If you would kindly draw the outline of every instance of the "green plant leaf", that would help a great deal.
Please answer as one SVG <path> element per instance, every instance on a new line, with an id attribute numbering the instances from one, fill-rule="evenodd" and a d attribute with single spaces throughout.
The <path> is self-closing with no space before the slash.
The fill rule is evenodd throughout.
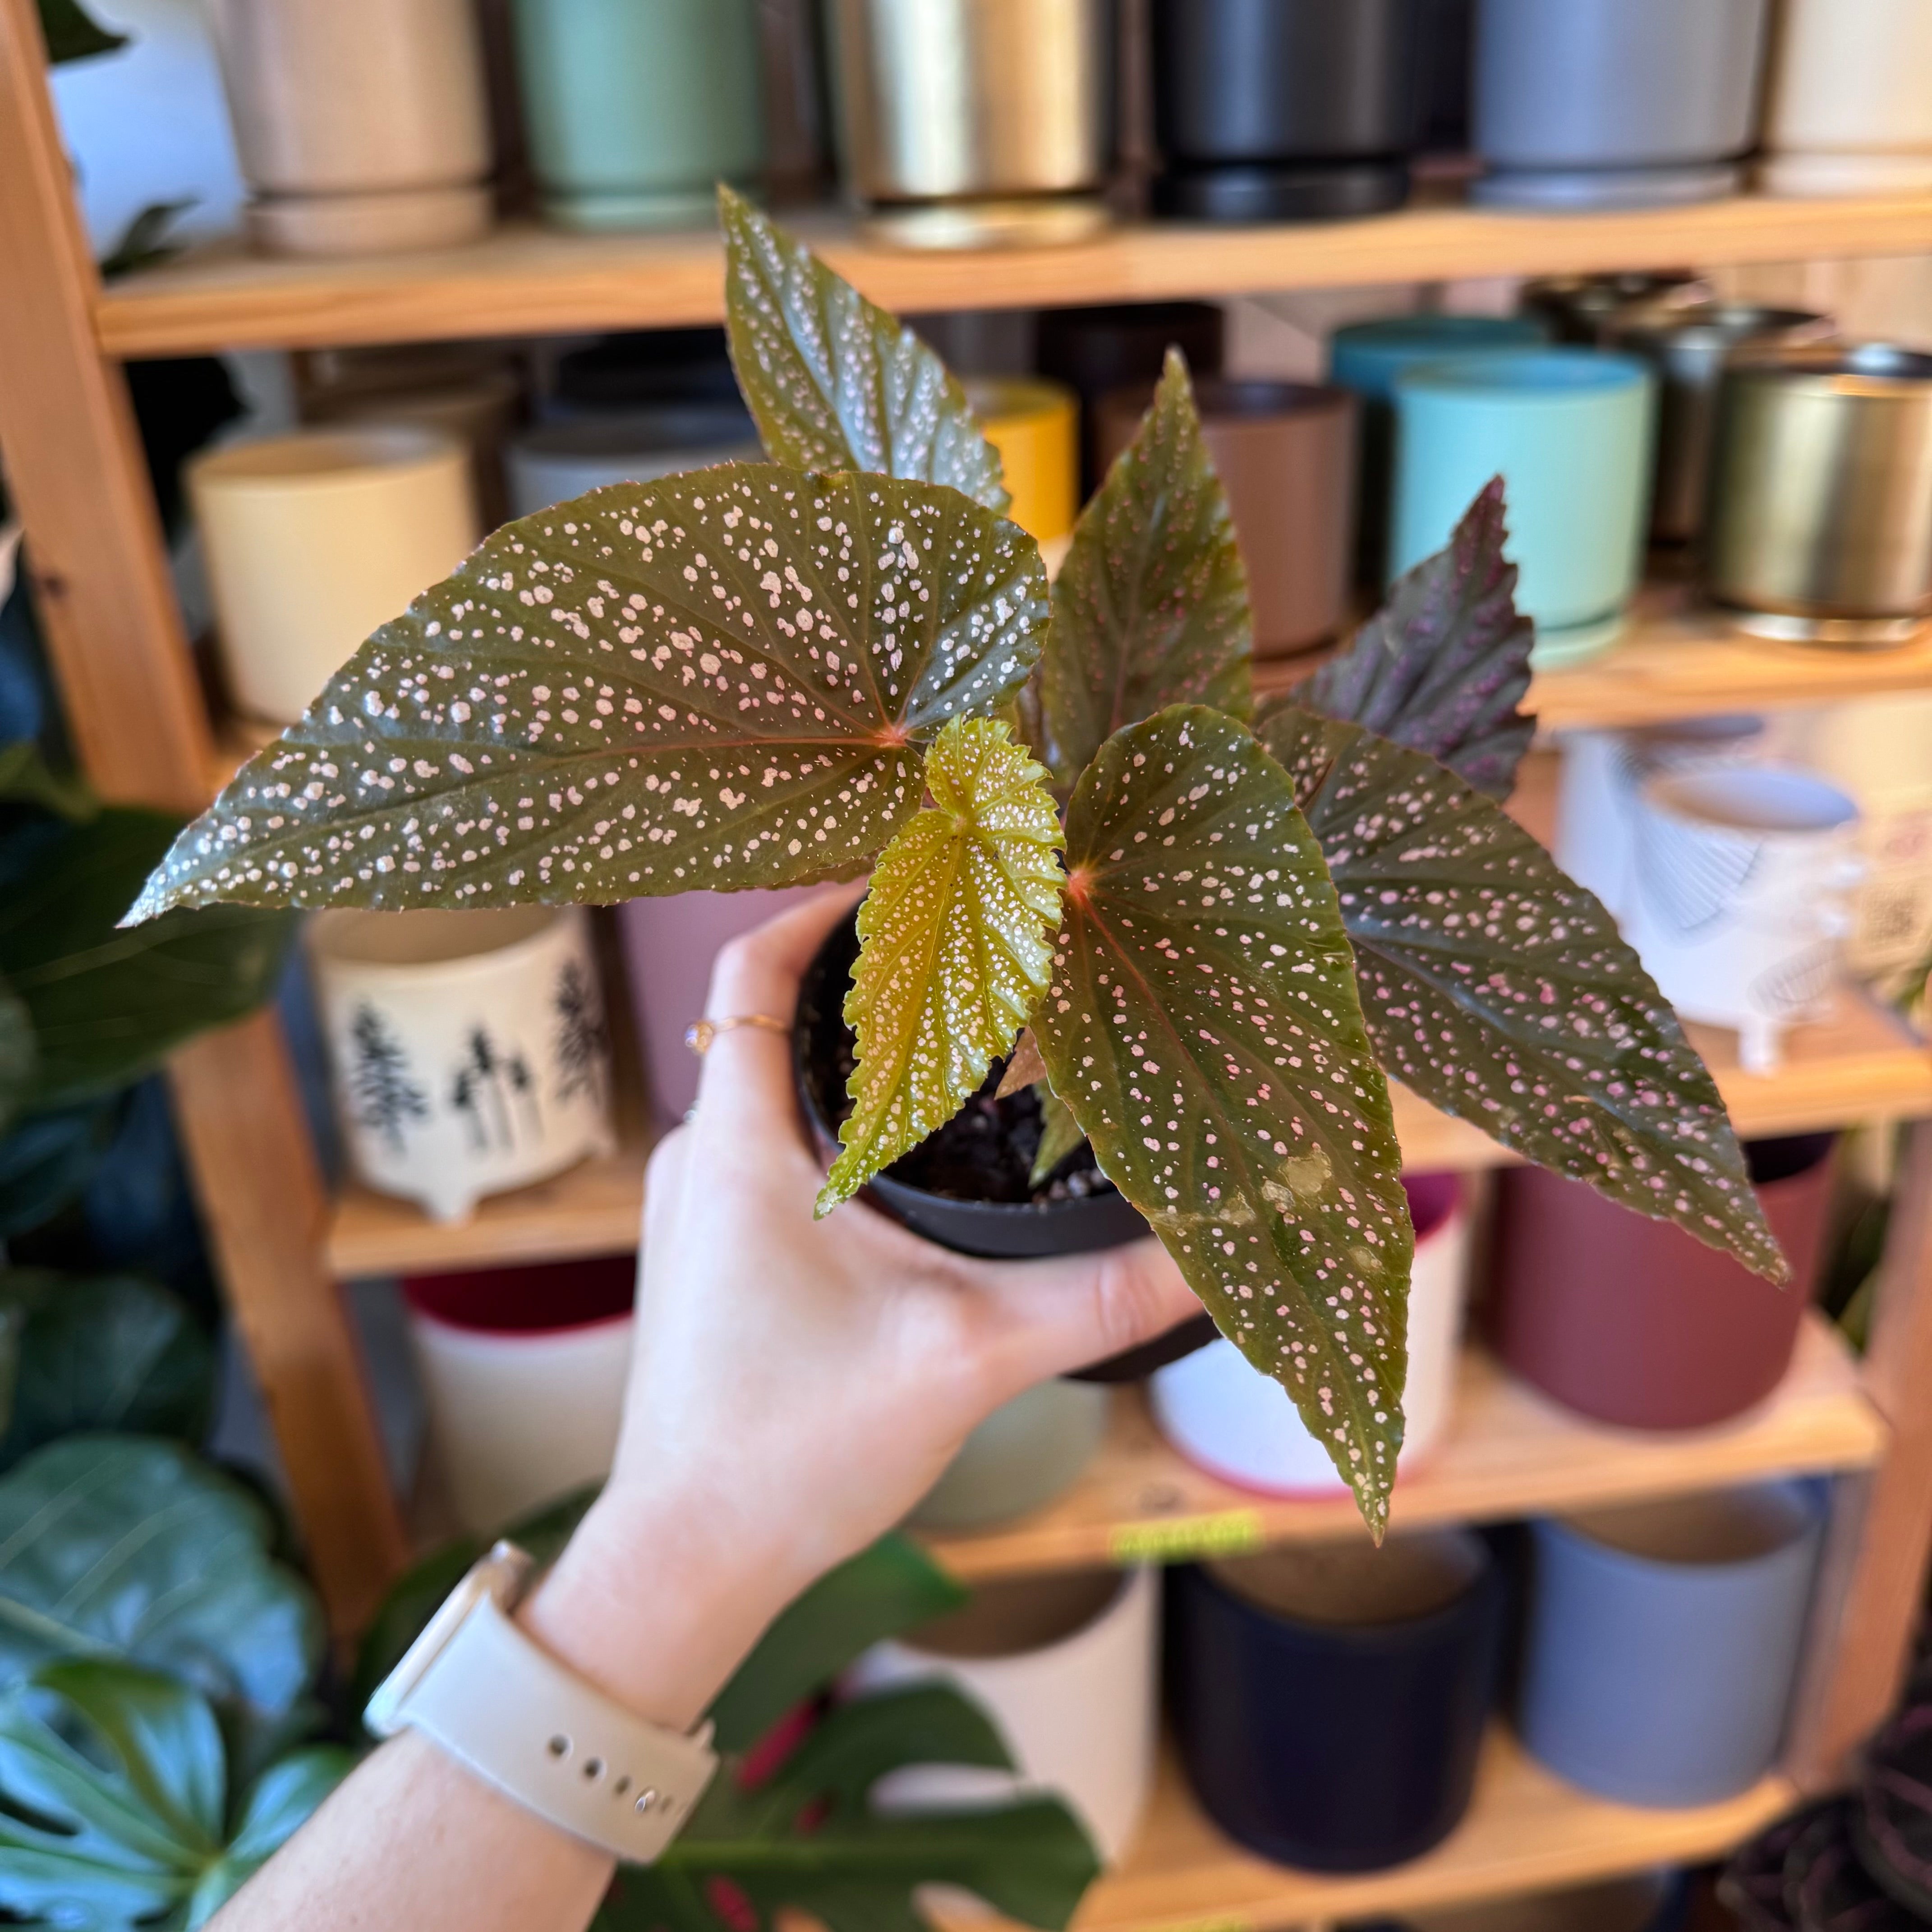
<path id="1" fill-rule="evenodd" d="M 132 1436 L 75 1436 L 38 1449 L 0 1478 L 0 1683 L 12 1683 L 51 1658 L 119 1658 L 175 1674 L 244 1717 L 275 1714 L 289 1708 L 308 1688 L 320 1659 L 323 1633 L 320 1609 L 306 1583 L 268 1556 L 274 1528 L 267 1510 L 247 1490 L 176 1443 Z"/>
<path id="2" fill-rule="evenodd" d="M 40 22 L 46 44 L 50 64 L 56 65 L 115 51 L 128 44 L 128 36 L 102 28 L 75 0 L 38 0 Z"/>
<path id="3" fill-rule="evenodd" d="M 1147 1217 L 1221 1329 L 1256 1366 L 1280 1381 L 1352 1490 L 1372 1532 L 1382 1533 L 1400 1441 L 1411 1234 L 1386 1084 L 1368 1043 L 1335 892 L 1287 776 L 1241 724 L 1203 706 L 1175 706 L 1110 739 L 1076 788 L 1066 820 L 1068 884 L 1052 986 L 1033 1019 L 1054 1089 L 1076 1115 L 1106 1174 Z"/>
<path id="4" fill-rule="evenodd" d="M 1514 605 L 1518 570 L 1503 554 L 1507 537 L 1504 483 L 1498 476 L 1476 496 L 1444 550 L 1418 563 L 1396 584 L 1382 609 L 1359 632 L 1350 646 L 1295 687 L 1288 703 L 1354 724 L 1439 760 L 1491 797 L 1507 798 L 1534 733 L 1534 719 L 1517 708 L 1528 686 L 1534 626 Z"/>
<path id="5" fill-rule="evenodd" d="M 205 1433 L 212 1409 L 216 1361 L 212 1342 L 178 1298 L 159 1285 L 130 1276 L 79 1276 L 34 1269 L 0 1270 L 0 1307 L 19 1319 L 18 1365 L 11 1416 L 0 1437 L 0 1468 L 10 1467 L 32 1450 L 64 1436 L 87 1430 L 174 1436 L 193 1444 Z"/>
<path id="6" fill-rule="evenodd" d="M 963 389 L 936 354 L 890 314 L 867 301 L 812 252 L 728 187 L 719 187 L 718 206 L 726 245 L 726 323 L 737 381 L 772 460 L 806 471 L 860 470 L 952 486 L 995 513 L 1010 507 L 998 453 L 985 438 Z"/>
<path id="7" fill-rule="evenodd" d="M 304 1822 L 350 1766 L 350 1754 L 323 1747 L 297 1753 L 272 1766 L 236 1807 L 240 1819 L 232 1840 L 225 1836 L 228 1777 L 219 1728 L 208 1705 L 195 1691 L 168 1677 L 112 1662 L 71 1661 L 46 1665 L 0 1700 L 0 1907 L 30 1923 L 118 1932 L 138 1927 L 197 1928 Z"/>
<path id="8" fill-rule="evenodd" d="M 1437 1106 L 1478 1125 L 1504 1146 L 1645 1214 L 1669 1220 L 1775 1280 L 1789 1272 L 1760 1210 L 1715 1083 L 1609 914 L 1497 805 L 1433 760 L 1361 730 L 1290 710 L 1263 723 L 1263 742 L 1289 771 L 1334 879 L 1354 955 L 1364 1015 L 1383 1067 Z"/>
<path id="9" fill-rule="evenodd" d="M 169 1052 L 199 1032 L 244 1016 L 272 994 L 295 931 L 288 917 L 235 908 L 208 918 L 166 919 L 135 931 L 116 930 L 122 913 L 179 830 L 178 820 L 146 811 L 109 807 L 82 824 L 44 820 L 9 837 L 0 852 L 0 973 L 31 1012 L 38 1060 L 27 1103 L 36 1110 L 63 1106 L 125 1085 L 158 1066 Z"/>
<path id="10" fill-rule="evenodd" d="M 1035 1083 L 1042 1102 L 1042 1133 L 1029 1177 L 1029 1184 L 1036 1190 L 1044 1185 L 1058 1166 L 1084 1142 L 1085 1136 L 1070 1108 L 1052 1091 L 1049 1082 Z"/>
<path id="11" fill-rule="evenodd" d="M 840 1130 L 843 1148 L 816 1204 L 823 1216 L 951 1118 L 981 1084 L 994 1058 L 1007 1051 L 1046 983 L 1052 952 L 1045 936 L 1059 914 L 1060 826 L 1045 771 L 995 719 L 962 718 L 948 724 L 928 752 L 925 782 L 933 800 L 901 829 L 878 860 L 857 919 L 861 948 L 844 1012 L 858 1038 L 852 1112 Z"/>
<path id="12" fill-rule="evenodd" d="M 1204 447 L 1184 360 L 1172 349 L 1152 404 L 1138 430 L 1078 519 L 1070 550 L 1053 586 L 1053 620 L 1041 668 L 1042 710 L 1058 776 L 1071 784 L 1113 732 L 1174 703 L 1199 703 L 1245 718 L 1252 710 L 1250 616 L 1245 573 L 1225 495 Z"/>
<path id="13" fill-rule="evenodd" d="M 358 650 L 298 724 L 252 760 L 176 844 L 129 917 L 220 899 L 299 905 L 603 902 L 692 890 L 774 886 L 862 872 L 920 802 L 922 750 L 950 718 L 996 710 L 1029 675 L 1046 618 L 1044 572 L 1033 539 L 948 488 L 867 476 L 808 476 L 768 466 L 728 465 L 642 485 L 615 485 L 506 526 Z"/>
<path id="14" fill-rule="evenodd" d="M 0 748 L 0 800 L 10 803 L 35 805 L 76 823 L 91 818 L 101 808 L 100 802 L 82 780 L 55 772 L 34 741 L 22 739 Z"/>
<path id="15" fill-rule="evenodd" d="M 23 1001 L 0 981 L 0 1132 L 10 1127 L 32 1088 L 38 1060 L 38 1052 L 30 1012 Z"/>
<path id="16" fill-rule="evenodd" d="M 123 1110 L 122 1094 L 114 1092 L 68 1107 L 31 1114 L 19 1120 L 0 1142 L 0 1240 L 13 1238 L 43 1225 L 82 1190 L 105 1160 L 112 1144 Z"/>

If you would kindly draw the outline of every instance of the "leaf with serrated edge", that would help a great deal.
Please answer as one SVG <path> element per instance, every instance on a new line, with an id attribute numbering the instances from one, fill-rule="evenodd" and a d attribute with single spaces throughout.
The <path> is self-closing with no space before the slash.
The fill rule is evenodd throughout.
<path id="1" fill-rule="evenodd" d="M 1118 458 L 1079 518 L 1070 551 L 1053 586 L 1053 621 L 1041 666 L 1042 710 L 1060 778 L 1071 783 L 1112 732 L 1174 703 L 1202 703 L 1244 718 L 1251 711 L 1251 628 L 1246 576 L 1226 496 L 1204 447 L 1184 360 L 1172 349 L 1152 404 L 1132 442 Z"/>
<path id="2" fill-rule="evenodd" d="M 878 863 L 857 920 L 861 946 L 844 1013 L 858 1036 L 852 1112 L 841 1129 L 843 1149 L 819 1197 L 816 1212 L 823 1216 L 951 1118 L 983 1081 L 992 1058 L 1006 1052 L 1046 986 L 1052 952 L 1046 936 L 1060 913 L 1061 830 L 1046 773 L 998 720 L 964 718 L 949 724 L 928 752 L 925 781 L 933 800 L 896 835 Z"/>
<path id="3" fill-rule="evenodd" d="M 872 476 L 808 476 L 770 466 L 731 464 L 640 485 L 616 484 L 506 526 L 359 649 L 296 727 L 253 760 L 177 842 L 129 917 L 220 899 L 298 906 L 598 902 L 692 890 L 783 885 L 862 871 L 920 803 L 922 748 L 952 716 L 989 712 L 1008 700 L 1034 664 L 1046 615 L 1044 572 L 1033 539 L 950 488 Z"/>
<path id="4" fill-rule="evenodd" d="M 1534 719 L 1517 708 L 1528 687 L 1534 626 L 1514 604 L 1518 569 L 1504 556 L 1507 534 L 1503 478 L 1497 476 L 1474 498 L 1446 547 L 1408 572 L 1349 646 L 1294 688 L 1290 701 L 1330 717 L 1354 723 L 1442 761 L 1490 796 L 1506 799 L 1534 732 Z"/>
<path id="5" fill-rule="evenodd" d="M 1105 1174 L 1148 1219 L 1221 1328 L 1255 1366 L 1280 1381 L 1352 1490 L 1372 1534 L 1383 1531 L 1400 1444 L 1411 1233 L 1388 1093 L 1363 1026 L 1352 957 L 1328 874 L 1286 776 L 1241 725 L 1205 707 L 1174 707 L 1113 736 L 1080 781 L 1067 813 L 1067 886 L 1052 985 L 1033 1022 L 1055 1090 L 1079 1120 Z"/>
<path id="6" fill-rule="evenodd" d="M 1328 860 L 1355 954 L 1364 1012 L 1384 1068 L 1435 1105 L 1480 1127 L 1504 1146 L 1646 1214 L 1666 1219 L 1775 1280 L 1789 1274 L 1752 1190 L 1717 1085 L 1608 913 L 1498 806 L 1434 760 L 1351 726 L 1289 710 L 1264 722 L 1263 740 L 1294 778 L 1304 811 Z"/>
<path id="7" fill-rule="evenodd" d="M 728 187 L 718 188 L 718 209 L 726 245 L 726 315 L 729 344 L 740 386 L 772 460 L 807 470 L 859 470 L 952 485 L 988 508 L 1002 512 L 1010 506 L 998 453 L 985 438 L 963 389 L 936 353 L 890 313 L 866 300 L 807 248 Z"/>

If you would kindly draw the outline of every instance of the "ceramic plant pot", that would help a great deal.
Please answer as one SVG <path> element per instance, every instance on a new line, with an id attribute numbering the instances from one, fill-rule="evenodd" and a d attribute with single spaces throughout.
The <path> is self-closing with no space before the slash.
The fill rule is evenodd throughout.
<path id="1" fill-rule="evenodd" d="M 242 166 L 254 194 L 246 214 L 250 239 L 273 253 L 328 255 L 448 245 L 480 236 L 490 224 L 490 145 L 480 40 L 469 0 L 213 0 L 208 12 Z"/>
<path id="2" fill-rule="evenodd" d="M 1348 620 L 1354 535 L 1352 520 L 1357 434 L 1355 400 L 1344 388 L 1207 376 L 1194 384 L 1204 443 L 1228 497 L 1246 568 L 1257 657 L 1290 656 L 1330 640 Z M 1100 405 L 1100 454 L 1104 466 L 1130 444 L 1152 398 L 1150 388 L 1114 392 Z"/>
<path id="3" fill-rule="evenodd" d="M 1520 313 L 1541 323 L 1556 341 L 1570 346 L 1604 346 L 1610 324 L 1628 309 L 1666 300 L 1690 303 L 1716 300 L 1715 293 L 1690 270 L 1674 269 L 1552 276 L 1533 278 L 1523 284 L 1519 296 Z"/>
<path id="4" fill-rule="evenodd" d="M 968 394 L 982 431 L 1000 454 L 1005 485 L 1012 500 L 1006 514 L 1037 541 L 1050 576 L 1056 573 L 1067 551 L 1079 508 L 1079 424 L 1078 399 L 1064 386 L 1040 380 L 986 377 L 968 382 Z"/>
<path id="5" fill-rule="evenodd" d="M 1814 775 L 1781 767 L 1748 765 L 1650 778 L 1638 792 L 1633 886 L 1623 912 L 1624 934 L 1681 1017 L 1738 1030 L 1740 1063 L 1750 1072 L 1768 1072 L 1778 1064 L 1782 1031 L 1822 1010 L 1850 926 L 1848 895 L 1864 875 L 1856 850 L 1858 808 L 1850 796 Z"/>
<path id="6" fill-rule="evenodd" d="M 848 196 L 868 211 L 875 230 L 907 246 L 950 248 L 1073 241 L 1095 232 L 1108 219 L 1102 196 L 1112 148 L 1114 81 L 1113 8 L 1104 0 L 831 0 L 826 9 L 842 172 Z"/>
<path id="7" fill-rule="evenodd" d="M 405 1278 L 401 1284 L 436 1455 L 463 1528 L 486 1537 L 530 1510 L 608 1475 L 617 1438 L 632 1344 L 635 1257 L 627 1256 L 551 1264 Z"/>
<path id="8" fill-rule="evenodd" d="M 1273 1861 L 1331 1872 L 1378 1869 L 1420 1856 L 1451 1832 L 1467 1808 L 1492 1694 L 1504 1602 L 1500 1575 L 1485 1544 L 1467 1531 L 1392 1536 L 1378 1553 L 1365 1540 L 1298 1546 L 1172 1572 L 1168 1609 L 1167 1683 L 1169 1715 L 1185 1773 L 1209 1817 L 1238 1843 Z"/>
<path id="9" fill-rule="evenodd" d="M 1478 1904 L 1408 1914 L 1387 1926 L 1386 1932 L 1684 1932 L 1692 1891 L 1685 1873 L 1665 1869 L 1633 1874 L 1573 1890 L 1488 1900 Z"/>
<path id="10" fill-rule="evenodd" d="M 1932 14 L 1917 0 L 1784 0 L 1777 34 L 1767 100 L 1760 186 L 1773 195 L 1819 196 L 1923 193 L 1932 188 Z"/>
<path id="11" fill-rule="evenodd" d="M 1745 1154 L 1764 1212 L 1792 1268 L 1791 1282 L 1779 1288 L 1673 1226 L 1611 1202 L 1589 1186 L 1536 1168 L 1510 1168 L 1498 1177 L 1488 1324 L 1495 1351 L 1508 1368 L 1567 1407 L 1617 1427 L 1676 1431 L 1714 1426 L 1747 1412 L 1770 1395 L 1784 1377 L 1820 1276 L 1831 1196 L 1832 1136 L 1826 1133 L 1748 1144 Z"/>
<path id="12" fill-rule="evenodd" d="M 1346 1493 L 1324 1445 L 1307 1429 L 1280 1385 L 1251 1366 L 1232 1342 L 1219 1337 L 1207 1348 L 1157 1372 L 1149 1390 L 1154 1412 L 1163 1436 L 1190 1461 L 1226 1480 L 1268 1492 Z M 1404 1439 L 1398 1468 L 1407 1471 L 1426 1458 L 1449 1420 L 1455 1384 L 1468 1270 L 1469 1224 L 1461 1177 L 1447 1174 L 1405 1178 L 1416 1244 L 1408 1308 L 1408 1376 L 1402 1396 Z"/>
<path id="13" fill-rule="evenodd" d="M 1111 1400 L 1106 1388 L 1058 1378 L 1038 1384 L 1004 1403 L 974 1430 L 942 1476 L 908 1519 L 916 1528 L 940 1532 L 973 1531 L 1010 1521 L 1044 1506 L 1072 1486 L 1084 1471 L 1105 1437 Z"/>
<path id="14" fill-rule="evenodd" d="M 1151 58 L 1156 139 L 1164 164 L 1151 188 L 1156 212 L 1184 218 L 1248 222 L 1364 215 L 1399 206 L 1408 196 L 1408 158 L 1417 134 L 1421 8 L 1415 0 L 1151 0 Z"/>
<path id="15" fill-rule="evenodd" d="M 486 911 L 324 912 L 309 923 L 308 941 L 331 1061 L 336 1106 L 349 1153 L 360 1176 L 370 1187 L 416 1201 L 440 1220 L 464 1219 L 479 1198 L 550 1177 L 590 1154 L 611 1151 L 609 1049 L 587 914 L 580 908 L 531 908 Z"/>
<path id="16" fill-rule="evenodd" d="M 1646 365 L 1633 358 L 1566 348 L 1487 352 L 1409 367 L 1396 379 L 1397 445 L 1390 529 L 1390 580 L 1443 547 L 1472 498 L 1498 472 L 1504 477 L 1509 505 L 1510 555 L 1520 568 L 1516 604 L 1538 626 L 1534 664 L 1550 668 L 1591 656 L 1616 640 L 1640 576 L 1651 482 L 1654 385 Z"/>
<path id="17" fill-rule="evenodd" d="M 221 446 L 191 459 L 186 478 L 206 561 L 224 676 L 238 709 L 280 724 L 296 722 L 329 679 L 368 636 L 460 562 L 482 536 L 468 449 L 452 435 L 392 424 L 310 431 Z"/>
<path id="18" fill-rule="evenodd" d="M 1478 0 L 1473 89 L 1474 143 L 1488 170 L 1472 191 L 1479 203 L 1538 208 L 1652 206 L 1706 200 L 1733 191 L 1741 182 L 1739 158 L 1753 144 L 1769 0 Z"/>
<path id="19" fill-rule="evenodd" d="M 512 515 L 525 516 L 602 487 L 622 482 L 643 482 L 727 461 L 758 462 L 764 456 L 748 414 L 740 405 L 699 403 L 607 415 L 583 413 L 535 425 L 511 439 L 506 456 Z"/>
<path id="20" fill-rule="evenodd" d="M 965 1607 L 866 1653 L 850 1674 L 852 1688 L 868 1690 L 930 1681 L 950 1684 L 986 1710 L 1010 1745 L 1018 1769 L 1012 1773 L 956 1767 L 913 1767 L 892 1773 L 875 1790 L 880 1809 L 975 1808 L 1020 1792 L 1052 1792 L 1063 1797 L 1084 1822 L 1104 1860 L 1116 1864 L 1131 1842 L 1151 1790 L 1155 1756 L 1160 1586 L 1157 1570 L 1138 1568 L 1045 1575 L 980 1583 Z"/>
<path id="21" fill-rule="evenodd" d="M 764 160 L 757 0 L 518 0 L 514 9 L 518 66 L 528 145 L 547 219 L 566 228 L 603 230 L 710 224 L 717 182 L 749 182 Z"/>
<path id="22" fill-rule="evenodd" d="M 1750 1787 L 1774 1762 L 1800 1648 L 1823 1518 L 1820 1499 L 1804 1485 L 1788 1483 L 1646 1504 L 1536 1523 L 1517 1723 L 1527 1748 L 1569 1783 L 1625 1804 L 1689 1808 L 1720 1802 Z"/>
<path id="23" fill-rule="evenodd" d="M 1817 344 L 1751 351 L 1726 365 L 1719 393 L 1705 568 L 1708 588 L 1743 628 L 1785 640 L 1876 646 L 1911 640 L 1932 616 L 1932 355 L 1880 344 Z"/>

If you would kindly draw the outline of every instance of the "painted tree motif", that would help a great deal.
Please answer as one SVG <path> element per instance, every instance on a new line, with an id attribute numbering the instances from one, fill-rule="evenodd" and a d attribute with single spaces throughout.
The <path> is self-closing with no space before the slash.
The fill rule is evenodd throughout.
<path id="1" fill-rule="evenodd" d="M 553 1048 L 559 1077 L 556 1097 L 562 1102 L 583 1093 L 599 1103 L 605 1088 L 609 1056 L 608 1033 L 598 988 L 580 961 L 569 960 L 563 966 L 551 1001 L 556 1023 Z"/>
<path id="2" fill-rule="evenodd" d="M 350 1026 L 350 1062 L 346 1078 L 356 1125 L 381 1134 L 394 1151 L 402 1151 L 405 1124 L 428 1119 L 429 1110 L 428 1094 L 412 1080 L 406 1049 L 378 1010 L 365 1002 L 356 1009 Z"/>
<path id="3" fill-rule="evenodd" d="M 451 1079 L 450 1102 L 466 1120 L 473 1151 L 512 1148 L 518 1142 L 519 1112 L 526 1130 L 533 1133 L 538 1125 L 535 1084 L 526 1061 L 518 1051 L 500 1049 L 483 1026 L 471 1030 L 465 1058 Z"/>

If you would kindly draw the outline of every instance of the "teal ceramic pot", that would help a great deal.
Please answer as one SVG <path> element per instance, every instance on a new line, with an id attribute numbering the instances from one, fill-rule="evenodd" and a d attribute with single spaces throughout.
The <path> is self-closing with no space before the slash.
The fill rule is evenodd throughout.
<path id="1" fill-rule="evenodd" d="M 1412 367 L 1396 380 L 1396 442 L 1388 574 L 1391 580 L 1444 544 L 1471 500 L 1494 474 L 1506 479 L 1510 556 L 1520 570 L 1516 602 L 1538 627 L 1534 663 L 1540 668 L 1576 661 L 1613 642 L 1640 580 L 1648 508 L 1654 413 L 1654 377 L 1640 361 L 1581 349 L 1494 351 Z"/>
<path id="2" fill-rule="evenodd" d="M 517 41 L 529 146 L 547 218 L 561 226 L 602 230 L 672 226 L 711 221 L 716 181 L 743 182 L 758 172 L 764 160 L 758 0 L 516 0 Z"/>
<path id="3" fill-rule="evenodd" d="M 1330 380 L 1360 397 L 1357 581 L 1371 590 L 1379 590 L 1386 572 L 1394 440 L 1394 389 L 1401 373 L 1420 363 L 1478 351 L 1539 346 L 1548 340 L 1548 329 L 1537 317 L 1414 314 L 1382 317 L 1347 326 L 1335 332 L 1329 343 Z"/>

